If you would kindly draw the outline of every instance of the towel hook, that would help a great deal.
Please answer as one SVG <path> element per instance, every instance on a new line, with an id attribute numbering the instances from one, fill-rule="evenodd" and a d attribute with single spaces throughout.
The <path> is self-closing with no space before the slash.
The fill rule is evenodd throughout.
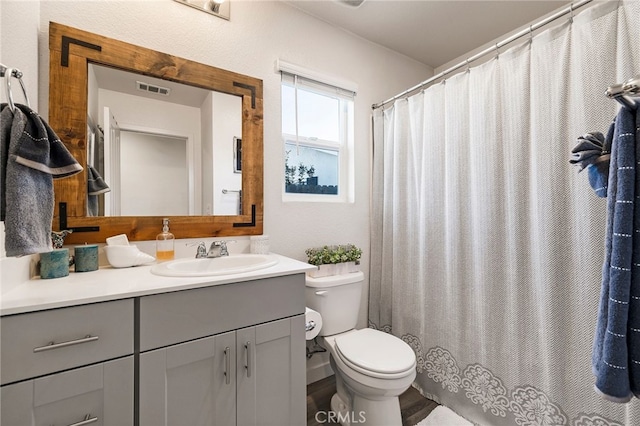
<path id="1" fill-rule="evenodd" d="M 627 93 L 632 96 L 635 96 L 640 95 L 640 75 L 636 75 L 638 76 L 631 78 L 624 83 L 622 89 Z"/>
<path id="2" fill-rule="evenodd" d="M 0 63 L 0 76 L 5 77 L 5 83 L 6 93 L 10 110 L 13 112 L 15 111 L 15 105 L 12 94 L 11 85 L 11 77 L 18 79 L 22 89 L 26 104 L 30 107 L 30 104 L 27 93 L 26 88 L 22 79 L 23 73 L 19 69 L 7 67 Z"/>
<path id="3" fill-rule="evenodd" d="M 640 75 L 628 80 L 624 83 L 612 85 L 607 88 L 605 95 L 610 98 L 614 99 L 627 108 L 635 110 L 640 104 L 636 98 L 640 93 Z"/>

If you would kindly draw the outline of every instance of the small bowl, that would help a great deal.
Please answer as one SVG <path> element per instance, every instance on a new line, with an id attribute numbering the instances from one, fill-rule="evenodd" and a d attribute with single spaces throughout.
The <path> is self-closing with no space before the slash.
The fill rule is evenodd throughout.
<path id="1" fill-rule="evenodd" d="M 109 246 L 105 246 L 104 249 L 108 260 L 111 265 L 116 268 L 123 268 L 147 264 L 155 261 L 155 257 L 142 252 L 134 245 L 113 245 Z"/>

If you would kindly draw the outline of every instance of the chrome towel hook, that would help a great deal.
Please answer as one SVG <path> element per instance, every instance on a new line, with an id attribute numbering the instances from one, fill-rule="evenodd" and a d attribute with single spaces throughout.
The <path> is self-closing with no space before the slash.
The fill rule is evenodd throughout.
<path id="1" fill-rule="evenodd" d="M 623 105 L 631 109 L 637 109 L 640 104 L 640 74 L 622 83 L 613 85 L 608 87 L 605 93 L 607 97 L 614 99 Z"/>
<path id="2" fill-rule="evenodd" d="M 6 67 L 6 66 L 0 63 L 0 77 L 5 77 L 5 85 L 8 102 L 10 108 L 12 112 L 15 111 L 15 105 L 12 94 L 11 87 L 11 77 L 18 79 L 22 89 L 23 94 L 25 99 L 26 105 L 30 107 L 30 103 L 28 97 L 25 85 L 22 79 L 23 73 L 19 69 Z"/>

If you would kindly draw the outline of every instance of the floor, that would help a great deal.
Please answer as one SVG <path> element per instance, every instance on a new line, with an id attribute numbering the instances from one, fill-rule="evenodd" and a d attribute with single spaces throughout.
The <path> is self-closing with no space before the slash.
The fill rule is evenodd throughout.
<path id="1" fill-rule="evenodd" d="M 331 398 L 335 392 L 335 376 L 331 376 L 307 386 L 307 426 L 315 426 L 327 423 L 320 423 L 316 417 L 316 413 L 330 410 L 330 402 Z M 428 415 L 438 404 L 435 402 L 425 398 L 414 388 L 410 387 L 407 391 L 400 396 L 400 403 L 403 426 L 414 426 Z M 323 421 L 327 417 L 321 416 L 318 419 Z"/>

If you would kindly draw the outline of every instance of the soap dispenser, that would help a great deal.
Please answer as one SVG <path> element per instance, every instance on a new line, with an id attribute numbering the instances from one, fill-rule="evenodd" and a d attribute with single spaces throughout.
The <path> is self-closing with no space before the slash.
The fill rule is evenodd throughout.
<path id="1" fill-rule="evenodd" d="M 164 261 L 173 259 L 175 254 L 174 247 L 175 237 L 169 230 L 169 219 L 164 217 L 162 232 L 156 236 L 156 257 L 158 261 Z"/>

